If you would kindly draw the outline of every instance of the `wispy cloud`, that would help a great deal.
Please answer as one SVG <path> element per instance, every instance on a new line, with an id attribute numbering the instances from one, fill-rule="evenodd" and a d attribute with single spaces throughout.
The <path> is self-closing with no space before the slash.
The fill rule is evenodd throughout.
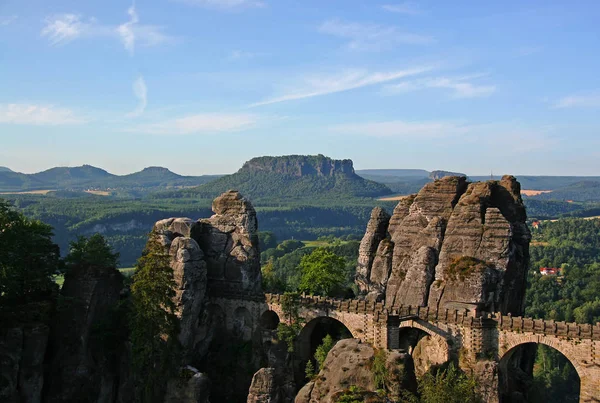
<path id="1" fill-rule="evenodd" d="M 133 83 L 132 87 L 134 95 L 138 100 L 138 104 L 134 111 L 133 111 L 126 115 L 129 117 L 137 117 L 141 116 L 144 112 L 146 108 L 147 104 L 147 87 L 144 78 L 140 75 Z"/>
<path id="2" fill-rule="evenodd" d="M 52 15 L 45 19 L 45 25 L 41 32 L 41 36 L 47 38 L 51 45 L 55 46 L 65 44 L 79 38 L 87 37 L 106 38 L 115 38 L 120 40 L 127 51 L 133 54 L 136 44 L 137 43 L 143 46 L 156 46 L 173 40 L 174 38 L 164 33 L 164 28 L 159 26 L 140 24 L 137 12 L 133 6 L 128 9 L 129 21 L 117 26 L 100 24 L 94 17 L 84 19 L 81 15 L 72 13 Z"/>
<path id="3" fill-rule="evenodd" d="M 236 10 L 246 8 L 261 8 L 266 6 L 266 2 L 257 0 L 173 0 L 181 3 L 208 8 L 228 10 Z"/>
<path id="4" fill-rule="evenodd" d="M 473 83 L 473 80 L 486 76 L 486 74 L 476 74 L 462 77 L 443 77 L 427 78 L 416 80 L 401 82 L 402 83 L 388 85 L 383 89 L 388 93 L 396 93 L 407 92 L 431 88 L 451 89 L 453 98 L 474 98 L 490 96 L 496 91 L 496 85 L 484 85 Z"/>
<path id="5" fill-rule="evenodd" d="M 130 18 L 129 21 L 117 27 L 117 31 L 119 34 L 126 50 L 133 54 L 135 49 L 135 37 L 134 26 L 139 23 L 139 18 L 136 12 L 134 4 L 127 11 Z"/>
<path id="6" fill-rule="evenodd" d="M 406 77 L 417 75 L 431 70 L 434 67 L 428 66 L 422 66 L 409 69 L 399 70 L 387 72 L 377 72 L 371 73 L 365 70 L 348 70 L 340 72 L 334 75 L 305 77 L 301 80 L 302 84 L 296 89 L 285 93 L 250 105 L 253 107 L 294 100 L 309 98 L 341 92 L 384 83 Z"/>
<path id="7" fill-rule="evenodd" d="M 422 14 L 422 10 L 413 2 L 402 2 L 404 3 L 382 5 L 382 9 L 390 12 L 403 14 L 410 15 L 415 15 Z"/>
<path id="8" fill-rule="evenodd" d="M 393 26 L 387 26 L 375 24 L 369 24 L 350 22 L 345 22 L 338 19 L 334 19 L 325 22 L 319 27 L 318 31 L 322 33 L 349 40 L 347 47 L 354 50 L 381 50 L 393 47 L 399 45 L 427 45 L 435 42 L 434 37 L 404 32 Z"/>
<path id="9" fill-rule="evenodd" d="M 12 15 L 10 16 L 0 16 L 0 26 L 7 26 L 14 22 L 18 18 L 16 15 Z"/>
<path id="10" fill-rule="evenodd" d="M 56 107 L 51 105 L 23 104 L 11 103 L 13 104 L 0 104 L 0 123 L 24 125 L 51 126 L 64 125 L 81 124 L 88 122 L 85 118 L 78 116 L 70 109 Z"/>
<path id="11" fill-rule="evenodd" d="M 42 36 L 47 38 L 52 45 L 57 45 L 69 42 L 81 36 L 90 29 L 91 23 L 85 23 L 81 21 L 81 16 L 74 14 L 60 14 L 45 18 L 46 24 L 41 33 Z"/>
<path id="12" fill-rule="evenodd" d="M 562 109 L 563 108 L 587 108 L 596 109 L 600 108 L 600 93 L 590 93 L 586 94 L 571 95 L 564 97 L 555 103 L 554 108 Z"/>
<path id="13" fill-rule="evenodd" d="M 233 132 L 250 129 L 256 126 L 260 119 L 257 115 L 252 114 L 216 113 L 203 113 L 147 124 L 140 125 L 127 129 L 125 131 L 161 135 L 179 135 L 202 134 L 213 134 L 227 132 Z"/>

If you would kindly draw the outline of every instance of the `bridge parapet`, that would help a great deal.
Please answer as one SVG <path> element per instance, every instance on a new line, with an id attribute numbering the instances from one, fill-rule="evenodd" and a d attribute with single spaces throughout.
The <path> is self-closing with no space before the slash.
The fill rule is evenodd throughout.
<path id="1" fill-rule="evenodd" d="M 600 323 L 594 325 L 560 321 L 537 319 L 519 316 L 503 315 L 500 313 L 490 313 L 482 312 L 481 316 L 487 319 L 491 319 L 495 321 L 499 329 L 516 332 L 523 332 L 553 336 L 575 338 L 595 340 L 600 340 Z"/>

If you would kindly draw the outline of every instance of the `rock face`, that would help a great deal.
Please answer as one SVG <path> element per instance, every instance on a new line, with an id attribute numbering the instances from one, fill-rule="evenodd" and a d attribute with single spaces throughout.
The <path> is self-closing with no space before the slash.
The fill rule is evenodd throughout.
<path id="1" fill-rule="evenodd" d="M 362 343 L 356 339 L 345 339 L 337 342 L 328 355 L 321 370 L 314 380 L 306 384 L 299 392 L 294 403 L 330 403 L 334 401 L 335 397 L 353 385 L 367 391 L 376 391 L 375 380 L 371 365 L 375 355 L 375 351 L 370 345 Z M 386 367 L 395 379 L 393 383 L 394 391 L 397 395 L 401 389 L 414 390 L 416 383 L 412 370 L 412 363 L 410 356 L 395 352 L 389 352 L 386 358 Z"/>
<path id="2" fill-rule="evenodd" d="M 261 368 L 253 377 L 248 396 L 247 403 L 289 403 L 293 402 L 295 388 L 291 376 L 286 376 L 286 374 L 274 368 Z"/>
<path id="3" fill-rule="evenodd" d="M 390 239 L 382 239 L 383 224 L 378 228 L 376 217 L 383 217 L 379 209 L 374 211 L 361 246 L 361 257 L 357 270 L 357 285 L 366 298 L 374 298 L 373 290 L 384 293 L 386 306 L 392 308 L 400 305 L 425 306 L 440 308 L 466 307 L 517 314 L 522 312 L 526 270 L 528 262 L 530 234 L 525 223 L 526 213 L 520 194 L 520 185 L 513 176 L 505 176 L 499 181 L 468 183 L 465 177 L 444 177 L 426 185 L 417 195 L 405 198 L 398 203 L 386 229 Z M 373 228 L 379 229 L 376 237 Z M 388 268 L 391 252 L 391 267 Z"/>
<path id="4" fill-rule="evenodd" d="M 338 173 L 351 174 L 355 173 L 352 160 L 336 160 L 320 155 L 313 156 L 295 155 L 275 157 L 260 157 L 254 158 L 246 162 L 240 170 L 240 172 L 248 172 L 252 173 L 259 172 L 269 172 L 300 177 L 308 175 L 325 176 L 332 176 Z"/>
<path id="5" fill-rule="evenodd" d="M 47 325 L 40 323 L 24 325 L 18 327 L 2 329 L 0 333 L 0 401 L 9 403 L 24 402 L 32 403 L 41 402 L 44 379 L 43 363 L 50 329 Z"/>
<path id="6" fill-rule="evenodd" d="M 211 382 L 209 378 L 205 374 L 198 372 L 194 367 L 188 367 L 180 371 L 188 375 L 190 375 L 188 379 L 184 378 L 172 379 L 168 382 L 164 400 L 165 403 L 210 403 L 209 401 Z"/>
<path id="7" fill-rule="evenodd" d="M 117 305 L 123 285 L 122 275 L 115 269 L 88 267 L 76 267 L 66 274 L 61 294 L 64 304 L 52 326 L 49 349 L 50 356 L 46 382 L 48 386 L 45 402 L 89 402 L 110 401 L 114 400 L 113 391 L 118 387 L 118 378 L 113 368 L 112 358 L 95 335 L 95 325 L 110 319 L 112 309 Z"/>
<path id="8" fill-rule="evenodd" d="M 370 292 L 371 276 L 371 272 L 374 266 L 374 261 L 379 252 L 380 259 L 383 252 L 378 250 L 378 245 L 386 238 L 390 217 L 382 208 L 376 207 L 372 211 L 365 235 L 362 240 L 359 249 L 358 264 L 356 272 L 356 282 L 361 292 L 366 293 Z M 382 262 L 378 262 L 379 267 Z"/>
<path id="9" fill-rule="evenodd" d="M 261 285 L 260 254 L 258 244 L 258 227 L 255 210 L 250 202 L 241 196 L 239 192 L 231 190 L 214 199 L 212 207 L 214 215 L 207 219 L 199 219 L 192 228 L 192 238 L 196 240 L 204 252 L 208 270 L 208 279 L 211 292 L 241 292 L 245 294 L 260 294 L 262 290 Z"/>
<path id="10" fill-rule="evenodd" d="M 184 364 L 188 364 L 194 357 L 201 356 L 207 346 L 200 337 L 203 333 L 198 331 L 205 302 L 207 283 L 207 266 L 204 260 L 204 254 L 195 240 L 189 237 L 194 222 L 186 218 L 172 218 L 157 222 L 154 227 L 154 232 L 158 234 L 160 241 L 169 252 L 175 282 L 177 286 L 175 300 L 177 307 L 177 314 L 180 319 L 180 329 L 179 340 L 183 348 Z"/>

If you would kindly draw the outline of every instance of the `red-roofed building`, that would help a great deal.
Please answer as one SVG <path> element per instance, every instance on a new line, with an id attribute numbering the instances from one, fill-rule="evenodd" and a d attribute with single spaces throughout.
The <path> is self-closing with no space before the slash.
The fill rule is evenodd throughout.
<path id="1" fill-rule="evenodd" d="M 562 269 L 560 268 L 551 268 L 543 267 L 539 269 L 541 275 L 561 275 Z"/>

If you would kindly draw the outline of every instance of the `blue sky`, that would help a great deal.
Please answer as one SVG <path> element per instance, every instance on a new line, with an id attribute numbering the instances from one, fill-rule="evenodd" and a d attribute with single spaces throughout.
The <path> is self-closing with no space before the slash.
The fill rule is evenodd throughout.
<path id="1" fill-rule="evenodd" d="M 54 166 L 92 164 L 122 175 L 156 164 L 189 175 L 233 172 L 253 156 L 320 153 L 336 158 L 352 158 L 356 168 L 412 168 L 457 170 L 472 175 L 494 173 L 565 175 L 600 175 L 600 1 L 518 1 L 270 0 L 111 0 L 0 0 L 0 164 L 22 172 L 35 172 Z"/>

